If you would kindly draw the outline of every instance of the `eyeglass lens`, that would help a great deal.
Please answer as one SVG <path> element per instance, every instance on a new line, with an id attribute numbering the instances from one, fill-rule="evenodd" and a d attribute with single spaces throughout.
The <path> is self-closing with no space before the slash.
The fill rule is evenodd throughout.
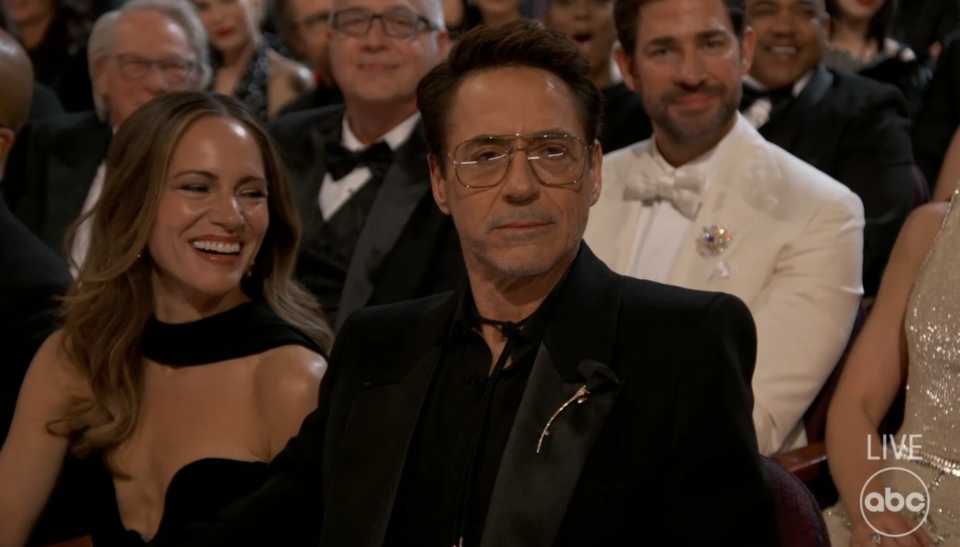
<path id="1" fill-rule="evenodd" d="M 586 148 L 578 138 L 565 135 L 543 135 L 523 139 L 525 145 L 515 146 L 517 137 L 482 137 L 463 142 L 456 149 L 453 156 L 457 175 L 463 184 L 473 187 L 484 187 L 498 185 L 506 174 L 513 154 L 522 148 L 525 152 L 526 157 L 536 176 L 545 185 L 562 185 L 577 183 L 583 174 Z"/>

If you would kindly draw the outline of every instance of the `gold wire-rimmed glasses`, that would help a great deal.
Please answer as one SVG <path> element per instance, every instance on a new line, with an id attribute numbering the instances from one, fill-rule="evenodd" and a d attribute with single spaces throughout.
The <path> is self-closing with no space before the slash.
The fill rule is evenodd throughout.
<path id="1" fill-rule="evenodd" d="M 544 186 L 565 186 L 578 184 L 585 173 L 587 158 L 592 146 L 588 146 L 578 137 L 564 133 L 535 133 L 525 134 L 482 136 L 462 141 L 448 155 L 453 161 L 458 183 L 467 188 L 487 188 L 499 185 L 505 178 L 515 153 L 522 150 L 537 181 Z"/>

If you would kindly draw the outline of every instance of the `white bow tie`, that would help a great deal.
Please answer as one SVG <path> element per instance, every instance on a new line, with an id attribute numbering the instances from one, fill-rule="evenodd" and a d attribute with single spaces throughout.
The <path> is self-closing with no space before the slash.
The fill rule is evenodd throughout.
<path id="1" fill-rule="evenodd" d="M 701 196 L 705 183 L 704 174 L 693 171 L 681 169 L 672 174 L 662 174 L 658 176 L 644 172 L 634 173 L 627 183 L 625 191 L 625 198 L 646 201 L 659 199 L 670 201 L 677 210 L 691 221 L 695 219 L 701 204 Z"/>

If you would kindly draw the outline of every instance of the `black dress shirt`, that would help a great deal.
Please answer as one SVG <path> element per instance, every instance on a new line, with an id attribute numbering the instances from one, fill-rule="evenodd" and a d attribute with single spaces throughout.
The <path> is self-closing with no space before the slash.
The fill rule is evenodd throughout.
<path id="1" fill-rule="evenodd" d="M 469 452 L 476 426 L 481 417 L 482 401 L 495 357 L 480 334 L 472 297 L 468 289 L 459 303 L 447 342 L 410 447 L 386 537 L 385 547 L 452 547 L 459 535 L 458 509 L 464 477 L 469 466 Z M 563 278 L 526 323 L 511 350 L 512 364 L 505 368 L 495 386 L 478 453 L 474 462 L 474 480 L 466 506 L 466 530 L 463 547 L 479 546 L 501 460 L 539 348 L 563 284 Z"/>

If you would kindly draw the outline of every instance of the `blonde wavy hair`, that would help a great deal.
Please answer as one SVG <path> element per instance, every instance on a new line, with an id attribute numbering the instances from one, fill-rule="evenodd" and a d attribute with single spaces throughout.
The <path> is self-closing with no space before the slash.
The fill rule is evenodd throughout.
<path id="1" fill-rule="evenodd" d="M 232 119 L 246 127 L 257 143 L 263 159 L 268 187 L 270 224 L 249 276 L 245 278 L 242 287 L 248 297 L 265 303 L 281 318 L 314 340 L 326 352 L 332 344 L 333 333 L 321 317 L 316 301 L 293 280 L 301 229 L 297 211 L 281 157 L 262 123 L 237 99 L 212 93 L 180 92 L 162 95 L 136 111 L 120 128 L 109 146 L 103 191 L 94 209 L 76 221 L 67 234 L 66 248 L 71 250 L 79 225 L 90 218 L 90 248 L 64 303 L 64 348 L 70 360 L 89 382 L 94 397 L 72 400 L 64 418 L 47 425 L 51 432 L 69 437 L 71 451 L 81 457 L 113 450 L 134 432 L 141 409 L 144 390 L 144 361 L 141 352 L 141 336 L 155 309 L 151 280 L 152 264 L 147 247 L 172 157 L 184 133 L 202 118 L 221 117 Z"/>

